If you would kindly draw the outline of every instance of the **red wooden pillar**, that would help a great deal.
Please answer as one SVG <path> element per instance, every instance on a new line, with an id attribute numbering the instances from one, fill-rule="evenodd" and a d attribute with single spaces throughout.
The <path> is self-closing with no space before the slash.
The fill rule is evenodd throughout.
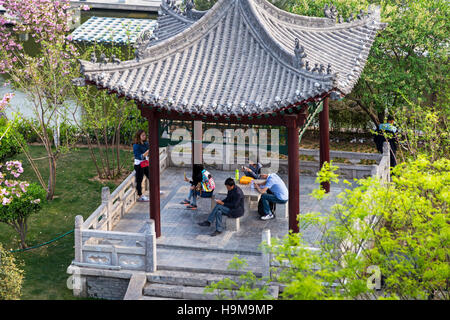
<path id="1" fill-rule="evenodd" d="M 327 96 L 323 102 L 323 110 L 320 112 L 319 117 L 320 141 L 320 168 L 322 168 L 325 162 L 330 162 L 330 157 L 329 134 L 329 97 Z M 330 191 L 330 182 L 326 182 L 321 184 L 323 188 L 328 194 Z"/>
<path id="2" fill-rule="evenodd" d="M 149 137 L 149 181 L 150 215 L 150 219 L 153 219 L 155 223 L 155 227 L 156 237 L 161 237 L 160 206 L 160 173 L 159 150 L 159 120 L 158 116 L 155 111 L 153 111 L 148 113 Z"/>
<path id="3" fill-rule="evenodd" d="M 299 186 L 300 180 L 299 178 L 300 174 L 299 167 L 299 127 L 297 115 L 287 115 L 285 118 L 286 124 L 288 131 L 288 168 L 289 208 L 289 229 L 295 233 L 299 232 L 297 217 L 300 212 L 300 205 L 299 200 L 300 190 Z"/>

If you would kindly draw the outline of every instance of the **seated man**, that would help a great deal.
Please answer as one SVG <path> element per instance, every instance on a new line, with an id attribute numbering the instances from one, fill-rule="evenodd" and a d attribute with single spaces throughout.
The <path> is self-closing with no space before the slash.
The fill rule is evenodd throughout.
<path id="1" fill-rule="evenodd" d="M 187 209 L 196 210 L 197 208 L 197 191 L 196 189 L 198 185 L 202 182 L 202 172 L 204 169 L 203 165 L 199 164 L 194 164 L 193 171 L 193 176 L 192 180 L 189 180 L 185 175 L 184 179 L 185 181 L 190 183 L 191 184 L 189 192 L 188 198 L 182 201 L 181 204 L 187 205 Z"/>
<path id="2" fill-rule="evenodd" d="M 237 186 L 232 178 L 228 178 L 225 182 L 225 185 L 228 191 L 227 196 L 223 201 L 219 200 L 216 200 L 217 204 L 213 210 L 209 215 L 207 220 L 198 224 L 201 226 L 210 226 L 215 220 L 216 224 L 216 231 L 210 235 L 215 236 L 219 234 L 223 231 L 222 219 L 222 215 L 226 215 L 233 218 L 238 218 L 244 215 L 244 195 L 241 189 Z"/>
<path id="3" fill-rule="evenodd" d="M 249 167 L 247 167 L 243 166 L 242 169 L 245 175 L 251 177 L 255 179 L 259 179 L 260 177 L 261 170 L 262 166 L 259 162 L 257 163 L 256 163 L 249 161 Z"/>
<path id="4" fill-rule="evenodd" d="M 271 211 L 269 202 L 285 204 L 289 200 L 288 190 L 285 184 L 281 178 L 275 173 L 269 174 L 261 174 L 261 179 L 266 179 L 265 182 L 259 184 L 255 183 L 255 188 L 262 194 L 261 199 L 264 207 L 264 211 L 265 215 L 261 216 L 261 220 L 267 220 L 275 218 Z M 266 190 L 270 190 L 272 194 L 268 194 Z"/>

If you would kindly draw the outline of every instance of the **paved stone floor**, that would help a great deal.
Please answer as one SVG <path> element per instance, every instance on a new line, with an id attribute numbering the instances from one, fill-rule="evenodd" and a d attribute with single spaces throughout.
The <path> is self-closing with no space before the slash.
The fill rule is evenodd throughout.
<path id="1" fill-rule="evenodd" d="M 198 199 L 198 210 L 188 210 L 180 202 L 188 196 L 189 184 L 183 181 L 183 172 L 190 176 L 188 169 L 180 168 L 169 168 L 161 174 L 161 189 L 164 193 L 161 197 L 161 230 L 162 236 L 156 241 L 159 248 L 169 247 L 173 248 L 180 247 L 203 250 L 215 250 L 223 252 L 259 253 L 258 247 L 261 241 L 262 231 L 266 228 L 270 229 L 272 237 L 282 237 L 288 233 L 288 220 L 280 217 L 267 221 L 261 221 L 255 207 L 241 219 L 240 230 L 236 232 L 226 231 L 215 237 L 209 236 L 215 229 L 214 224 L 210 227 L 200 227 L 197 223 L 205 220 L 211 210 L 211 200 L 202 198 Z M 332 184 L 331 195 L 327 200 L 320 202 L 314 199 L 309 195 L 313 189 L 317 187 L 314 176 L 300 176 L 300 202 L 301 214 L 313 211 L 327 213 L 332 205 L 336 203 L 336 195 L 344 190 L 344 185 Z M 144 227 L 144 222 L 149 216 L 149 203 L 137 203 L 122 219 L 116 227 L 115 231 L 141 232 Z M 320 240 L 320 231 L 310 228 L 302 231 L 306 240 L 313 246 L 315 241 Z M 223 183 L 227 177 L 233 176 L 233 173 L 211 170 L 217 184 Z M 287 183 L 287 174 L 282 179 Z"/>

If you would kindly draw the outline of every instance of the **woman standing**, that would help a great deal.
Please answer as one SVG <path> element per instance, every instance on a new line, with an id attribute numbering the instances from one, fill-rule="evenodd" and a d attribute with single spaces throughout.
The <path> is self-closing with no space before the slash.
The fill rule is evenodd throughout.
<path id="1" fill-rule="evenodd" d="M 149 165 L 148 160 L 149 148 L 149 144 L 146 140 L 148 139 L 144 130 L 138 130 L 135 135 L 134 140 L 133 148 L 134 158 L 134 168 L 136 172 L 136 186 L 137 192 L 139 197 L 137 201 L 149 201 L 148 197 L 142 194 L 142 183 L 144 175 L 149 179 Z"/>

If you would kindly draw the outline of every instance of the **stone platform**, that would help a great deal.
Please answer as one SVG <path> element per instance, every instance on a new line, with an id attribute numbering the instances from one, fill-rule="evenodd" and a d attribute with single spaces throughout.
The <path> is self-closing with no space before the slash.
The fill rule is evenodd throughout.
<path id="1" fill-rule="evenodd" d="M 280 217 L 267 221 L 260 220 L 256 208 L 241 218 L 240 230 L 236 232 L 226 230 L 221 234 L 215 237 L 209 236 L 215 229 L 214 224 L 210 227 L 200 227 L 197 223 L 205 220 L 212 209 L 210 199 L 198 199 L 198 210 L 189 210 L 179 202 L 187 197 L 190 184 L 183 181 L 184 171 L 189 178 L 191 174 L 186 169 L 170 167 L 161 174 L 161 189 L 164 193 L 161 197 L 161 237 L 157 239 L 157 261 L 158 269 L 190 271 L 225 271 L 230 261 L 235 254 L 247 260 L 249 264 L 249 269 L 259 273 L 261 254 L 259 248 L 263 230 L 270 229 L 272 237 L 280 238 L 288 234 L 288 219 Z M 314 176 L 300 176 L 300 202 L 301 214 L 313 211 L 327 213 L 332 205 L 336 203 L 336 195 L 344 190 L 344 185 L 333 184 L 331 190 L 331 196 L 326 200 L 319 202 L 308 195 L 317 187 Z M 135 203 L 131 209 L 120 221 L 113 231 L 134 232 L 142 232 L 145 227 L 145 220 L 149 218 L 149 203 Z M 319 230 L 310 228 L 302 231 L 308 243 L 312 246 L 321 236 Z M 225 179 L 235 175 L 231 172 L 209 170 L 215 179 L 216 185 L 224 183 Z M 287 183 L 287 175 L 281 175 L 282 179 Z"/>

